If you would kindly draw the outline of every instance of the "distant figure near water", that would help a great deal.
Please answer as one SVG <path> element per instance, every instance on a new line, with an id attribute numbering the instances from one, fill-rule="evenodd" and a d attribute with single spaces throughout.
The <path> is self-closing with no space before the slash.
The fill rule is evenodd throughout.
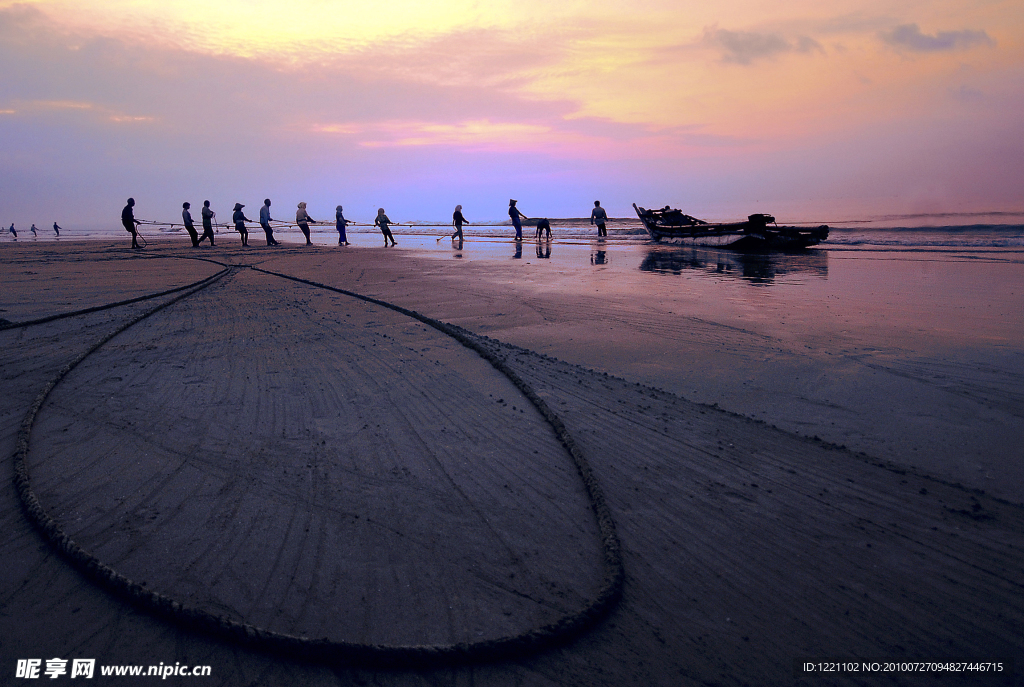
<path id="1" fill-rule="evenodd" d="M 243 246 L 248 246 L 248 232 L 244 222 L 252 222 L 247 218 L 246 218 L 242 210 L 245 204 L 236 203 L 234 208 L 232 221 L 234 222 L 236 231 L 238 231 L 241 237 Z"/>
<path id="2" fill-rule="evenodd" d="M 122 211 L 121 219 L 124 227 L 132 236 L 132 248 L 136 249 L 140 248 L 137 241 L 138 233 L 138 227 L 139 221 L 135 219 L 133 210 L 135 203 L 134 198 L 129 198 L 125 207 Z"/>
<path id="3" fill-rule="evenodd" d="M 209 200 L 204 200 L 204 206 L 201 212 L 204 232 L 202 236 L 198 240 L 197 244 L 208 238 L 211 246 L 215 246 L 214 235 L 212 227 L 212 221 L 216 214 L 211 209 Z"/>
<path id="4" fill-rule="evenodd" d="M 339 204 L 336 208 L 336 227 L 339 234 L 339 246 L 344 245 L 346 246 L 350 244 L 347 240 L 346 229 L 348 221 L 346 219 L 343 214 L 343 207 Z"/>
<path id="5" fill-rule="evenodd" d="M 522 240 L 522 230 L 521 219 L 529 219 L 517 209 L 516 204 L 518 200 L 510 199 L 508 213 L 511 219 L 516 232 L 515 240 L 520 241 Z"/>
<path id="6" fill-rule="evenodd" d="M 385 213 L 384 208 L 379 208 L 374 224 L 380 228 L 384 237 L 384 244 L 387 248 L 389 239 L 392 246 L 396 245 L 396 242 L 389 227 L 392 222 Z"/>
<path id="7" fill-rule="evenodd" d="M 457 205 L 453 214 L 453 224 L 455 228 L 455 231 L 451 237 L 453 239 L 457 238 L 460 241 L 464 240 L 462 227 L 464 223 L 468 225 L 468 222 L 464 217 L 462 213 L 462 205 Z"/>
<path id="8" fill-rule="evenodd" d="M 54 221 L 53 228 L 57 237 L 61 236 L 60 235 L 60 231 L 61 227 L 55 222 Z"/>
<path id="9" fill-rule="evenodd" d="M 12 223 L 9 228 L 9 233 L 13 235 L 14 238 L 17 239 L 17 230 L 16 232 L 14 223 Z"/>
<path id="10" fill-rule="evenodd" d="M 600 206 L 600 201 L 594 201 L 594 208 L 592 211 L 591 220 L 591 224 L 596 224 L 597 226 L 599 237 L 606 237 L 607 235 L 606 225 L 607 217 L 606 211 Z"/>
<path id="11" fill-rule="evenodd" d="M 306 245 L 312 245 L 310 237 L 309 223 L 317 223 L 308 214 L 306 210 L 306 202 L 299 202 L 296 214 L 296 221 L 299 227 L 306 239 Z"/>
<path id="12" fill-rule="evenodd" d="M 35 226 L 34 222 L 31 226 L 30 230 L 33 234 L 34 238 L 38 236 L 36 224 Z"/>
<path id="13" fill-rule="evenodd" d="M 270 215 L 271 200 L 267 198 L 260 210 L 260 217 L 259 222 L 265 233 L 268 246 L 275 246 L 279 245 L 273 235 L 273 229 L 269 222 L 273 221 Z"/>
<path id="14" fill-rule="evenodd" d="M 194 223 L 189 210 L 190 206 L 190 202 L 184 202 L 182 206 L 182 217 L 184 226 L 190 237 L 193 247 L 198 247 L 199 243 L 198 234 L 194 226 Z"/>

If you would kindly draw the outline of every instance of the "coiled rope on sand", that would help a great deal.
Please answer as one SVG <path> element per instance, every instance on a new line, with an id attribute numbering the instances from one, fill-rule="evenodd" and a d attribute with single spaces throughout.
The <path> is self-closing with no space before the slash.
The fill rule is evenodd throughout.
<path id="1" fill-rule="evenodd" d="M 14 459 L 14 483 L 27 517 L 57 551 L 98 586 L 140 608 L 191 629 L 257 649 L 314 661 L 391 668 L 428 668 L 518 658 L 563 644 L 584 633 L 607 615 L 621 597 L 624 576 L 620 545 L 610 510 L 589 462 L 561 419 L 525 381 L 475 335 L 463 329 L 382 300 L 297 277 L 250 266 L 252 270 L 352 297 L 396 312 L 419 321 L 447 335 L 480 355 L 514 384 L 524 394 L 547 421 L 572 459 L 582 480 L 600 532 L 604 571 L 600 589 L 589 604 L 548 624 L 506 637 L 445 645 L 415 645 L 393 646 L 294 636 L 240 622 L 179 601 L 138 584 L 96 558 L 71 539 L 42 506 L 32 488 L 27 459 L 33 425 L 48 396 L 71 371 L 116 336 L 153 315 L 221 280 L 233 267 L 182 288 L 179 295 L 135 317 L 109 333 L 69 363 L 36 396 L 19 428 Z M 80 312 L 92 312 L 103 307 Z"/>

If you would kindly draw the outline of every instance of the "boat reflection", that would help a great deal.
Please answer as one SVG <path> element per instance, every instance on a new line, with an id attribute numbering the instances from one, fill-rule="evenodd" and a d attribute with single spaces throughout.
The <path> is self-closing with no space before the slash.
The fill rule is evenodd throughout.
<path id="1" fill-rule="evenodd" d="M 828 277 L 828 260 L 826 251 L 810 250 L 797 253 L 742 253 L 729 250 L 695 246 L 683 247 L 670 247 L 652 246 L 638 269 L 643 271 L 679 275 L 691 270 L 717 276 L 741 279 L 756 285 L 771 285 L 777 278 L 787 275 L 805 275 L 823 278 Z"/>

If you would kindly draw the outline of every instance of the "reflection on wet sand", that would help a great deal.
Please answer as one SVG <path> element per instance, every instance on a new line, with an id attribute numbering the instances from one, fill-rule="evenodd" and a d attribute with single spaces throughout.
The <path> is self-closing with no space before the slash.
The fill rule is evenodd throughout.
<path id="1" fill-rule="evenodd" d="M 687 270 L 704 272 L 742 279 L 757 285 L 770 285 L 779 277 L 790 274 L 803 274 L 824 278 L 828 277 L 828 259 L 826 251 L 813 250 L 797 253 L 743 253 L 722 249 L 693 246 L 683 248 L 673 247 L 652 246 L 638 269 L 649 272 L 680 274 Z"/>
<path id="2" fill-rule="evenodd" d="M 539 236 L 536 241 L 536 256 L 540 259 L 550 259 L 551 255 L 551 239 L 542 240 Z"/>

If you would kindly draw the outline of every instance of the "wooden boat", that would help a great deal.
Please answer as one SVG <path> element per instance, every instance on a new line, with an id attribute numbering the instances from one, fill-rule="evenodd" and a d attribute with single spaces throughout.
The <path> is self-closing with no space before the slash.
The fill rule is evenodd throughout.
<path id="1" fill-rule="evenodd" d="M 648 210 L 633 203 L 633 207 L 653 240 L 658 241 L 664 240 L 704 246 L 726 247 L 737 250 L 796 250 L 806 248 L 827 239 L 829 230 L 827 225 L 810 228 L 778 226 L 774 217 L 766 214 L 751 214 L 745 222 L 727 223 L 710 223 L 685 214 L 667 206 L 659 210 Z"/>

